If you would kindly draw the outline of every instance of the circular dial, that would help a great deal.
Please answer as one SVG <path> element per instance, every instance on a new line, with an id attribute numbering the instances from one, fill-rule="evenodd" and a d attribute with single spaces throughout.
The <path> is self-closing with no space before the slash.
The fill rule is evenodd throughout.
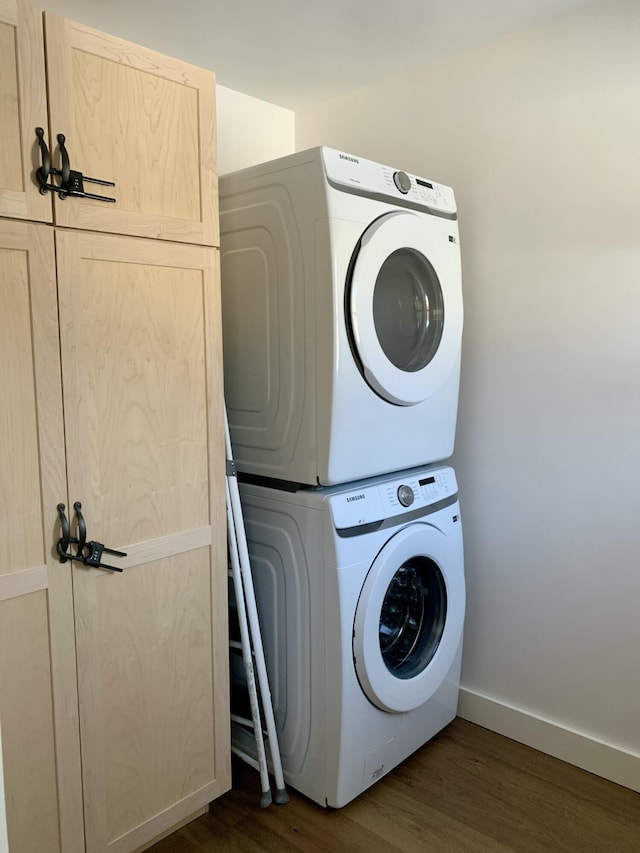
<path id="1" fill-rule="evenodd" d="M 397 491 L 397 496 L 399 501 L 401 505 L 405 507 L 409 507 L 413 503 L 415 498 L 413 490 L 411 486 L 405 485 L 401 485 Z"/>
<path id="2" fill-rule="evenodd" d="M 407 194 L 411 188 L 411 181 L 409 177 L 405 172 L 401 171 L 395 172 L 393 177 L 395 185 L 400 192 L 404 194 Z"/>

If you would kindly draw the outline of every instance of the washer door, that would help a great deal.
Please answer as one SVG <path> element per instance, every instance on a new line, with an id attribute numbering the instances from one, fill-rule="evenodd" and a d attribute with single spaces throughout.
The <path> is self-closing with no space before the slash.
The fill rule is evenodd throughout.
<path id="1" fill-rule="evenodd" d="M 438 390 L 449 374 L 458 356 L 462 331 L 462 304 L 459 248 L 448 239 L 451 227 L 447 221 L 431 215 L 401 211 L 383 215 L 365 231 L 350 269 L 347 311 L 350 335 L 364 378 L 377 394 L 392 403 L 409 406 L 422 402 Z"/>
<path id="2" fill-rule="evenodd" d="M 452 665 L 462 637 L 465 606 L 465 587 L 461 557 L 449 539 L 438 528 L 422 523 L 415 523 L 403 529 L 386 543 L 371 566 L 364 583 L 355 613 L 353 647 L 355 667 L 361 687 L 370 701 L 384 711 L 405 712 L 420 706 L 432 696 L 445 680 Z"/>

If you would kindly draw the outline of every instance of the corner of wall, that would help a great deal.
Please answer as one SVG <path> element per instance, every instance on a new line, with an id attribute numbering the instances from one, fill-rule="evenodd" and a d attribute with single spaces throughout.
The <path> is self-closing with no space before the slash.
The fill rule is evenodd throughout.
<path id="1" fill-rule="evenodd" d="M 218 164 L 219 174 L 223 174 L 293 153 L 295 149 L 295 116 L 293 111 L 219 85 L 217 89 Z"/>

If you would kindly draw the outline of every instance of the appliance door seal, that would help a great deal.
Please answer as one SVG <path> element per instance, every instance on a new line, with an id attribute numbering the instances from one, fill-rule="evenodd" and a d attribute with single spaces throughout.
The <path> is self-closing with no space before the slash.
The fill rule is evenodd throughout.
<path id="1" fill-rule="evenodd" d="M 404 528 L 385 543 L 372 564 L 363 584 L 354 618 L 353 649 L 354 665 L 363 692 L 374 705 L 387 712 L 407 712 L 427 702 L 447 677 L 462 639 L 465 608 L 465 584 L 461 558 L 451 540 L 440 529 L 425 523 L 413 523 Z"/>
<path id="2" fill-rule="evenodd" d="M 441 387 L 457 362 L 462 330 L 462 299 L 459 246 L 447 236 L 452 224 L 431 216 L 405 211 L 394 211 L 375 220 L 363 234 L 351 263 L 345 304 L 349 336 L 361 371 L 368 384 L 382 398 L 395 405 L 410 406 L 424 402 Z"/>

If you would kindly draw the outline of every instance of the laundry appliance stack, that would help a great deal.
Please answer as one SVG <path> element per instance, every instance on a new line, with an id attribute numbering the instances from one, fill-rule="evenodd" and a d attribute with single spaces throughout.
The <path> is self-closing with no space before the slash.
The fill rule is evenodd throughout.
<path id="1" fill-rule="evenodd" d="M 330 148 L 317 148 L 220 177 L 220 202 L 225 392 L 234 456 L 241 478 L 241 495 L 286 783 L 324 806 L 340 807 L 362 792 L 443 728 L 456 714 L 465 606 L 462 534 L 455 472 L 443 463 L 453 452 L 458 399 L 463 312 L 457 211 L 453 191 L 445 185 Z M 241 728 L 233 732 L 243 750 L 252 748 Z"/>

